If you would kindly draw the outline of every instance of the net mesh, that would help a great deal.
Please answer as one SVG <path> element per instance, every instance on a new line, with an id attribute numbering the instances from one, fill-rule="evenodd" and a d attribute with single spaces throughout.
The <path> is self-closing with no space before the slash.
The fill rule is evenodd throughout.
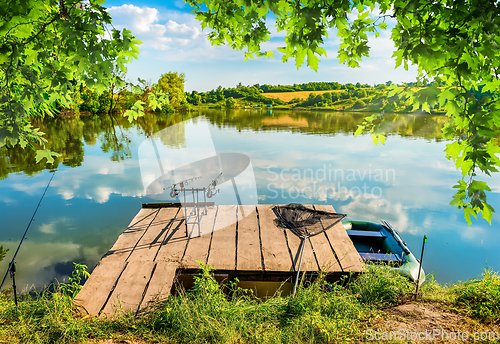
<path id="1" fill-rule="evenodd" d="M 281 226 L 282 225 L 288 228 L 296 235 L 300 237 L 308 237 L 316 235 L 329 229 L 346 217 L 346 215 L 337 213 L 312 209 L 300 204 L 289 204 L 282 206 L 275 206 L 272 209 L 277 217 L 274 221 L 277 226 Z"/>

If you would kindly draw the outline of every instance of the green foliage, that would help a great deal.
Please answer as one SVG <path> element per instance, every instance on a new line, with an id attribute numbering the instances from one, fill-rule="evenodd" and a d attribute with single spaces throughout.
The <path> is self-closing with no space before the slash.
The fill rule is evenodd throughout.
<path id="1" fill-rule="evenodd" d="M 157 85 L 152 88 L 160 90 L 159 91 L 168 95 L 170 105 L 174 107 L 179 107 L 186 102 L 186 97 L 184 93 L 185 74 L 183 73 L 178 74 L 177 72 L 167 72 L 169 73 L 162 74 L 159 80 Z"/>
<path id="2" fill-rule="evenodd" d="M 4 245 L 0 245 L 0 261 L 1 261 L 5 258 L 6 254 L 9 250 L 10 249 L 6 249 L 2 246 Z"/>
<path id="3" fill-rule="evenodd" d="M 41 116 L 47 113 L 48 106 L 56 102 L 65 107 L 69 107 L 71 102 L 70 96 L 78 84 L 82 84 L 101 93 L 114 82 L 124 83 L 114 77 L 113 71 L 124 71 L 126 63 L 137 57 L 139 41 L 126 29 L 121 32 L 115 29 L 107 29 L 111 24 L 111 18 L 99 0 L 86 2 L 65 0 L 53 1 L 2 1 L 0 16 L 0 146 L 13 147 L 18 145 L 23 149 L 27 146 L 41 148 L 46 142 L 42 133 L 34 130 L 28 123 L 28 119 L 36 113 Z"/>
<path id="4" fill-rule="evenodd" d="M 300 91 L 310 91 L 333 90 L 339 90 L 345 86 L 337 82 L 308 82 L 308 83 L 289 85 L 270 85 L 266 84 L 260 85 L 255 85 L 265 93 L 285 92 Z"/>
<path id="5" fill-rule="evenodd" d="M 70 277 L 69 275 L 69 283 L 63 283 L 59 285 L 60 291 L 64 294 L 68 296 L 72 299 L 74 299 L 78 293 L 82 288 L 83 283 L 82 282 L 82 276 L 85 281 L 89 276 L 90 278 L 90 274 L 87 270 L 87 266 L 82 264 L 74 263 L 74 268 Z"/>
<path id="6" fill-rule="evenodd" d="M 236 104 L 236 102 L 234 98 L 230 97 L 228 98 L 226 98 L 226 108 L 235 108 Z"/>
<path id="7" fill-rule="evenodd" d="M 361 134 L 365 131 L 368 131 L 372 133 L 372 140 L 376 146 L 380 142 L 385 145 L 386 134 L 392 126 L 393 124 L 391 121 L 383 120 L 384 112 L 379 114 L 375 114 L 365 117 L 363 123 L 359 125 L 354 135 L 356 136 Z"/>
<path id="8" fill-rule="evenodd" d="M 202 264 L 200 275 L 195 277 L 194 287 L 176 297 L 170 297 L 165 305 L 157 304 L 145 316 L 144 322 L 149 332 L 157 333 L 181 343 L 232 343 L 236 342 L 253 343 L 295 343 L 312 341 L 322 343 L 348 341 L 359 336 L 359 322 L 363 313 L 363 306 L 348 291 L 335 284 L 331 293 L 322 278 L 316 280 L 307 287 L 301 284 L 295 298 L 283 297 L 278 294 L 264 301 L 256 299 L 251 293 L 243 292 L 237 285 L 238 280 L 228 284 L 229 293 L 225 294 L 223 290 L 224 286 L 217 282 L 211 272 L 212 268 Z"/>
<path id="9" fill-rule="evenodd" d="M 358 109 L 362 108 L 366 106 L 366 103 L 362 100 L 358 99 L 360 100 L 356 100 L 356 101 L 353 105 L 353 107 L 354 109 Z"/>
<path id="10" fill-rule="evenodd" d="M 410 282 L 408 278 L 385 266 L 381 265 L 370 264 L 366 266 L 365 272 L 361 274 L 354 280 L 349 282 L 348 286 L 351 291 L 358 299 L 361 303 L 380 306 L 384 306 L 397 304 L 401 297 L 409 295 L 414 289 L 414 285 Z"/>
<path id="11" fill-rule="evenodd" d="M 51 151 L 47 149 L 42 149 L 44 150 L 37 150 L 36 153 L 36 158 L 35 156 L 36 163 L 38 163 L 43 159 L 45 158 L 47 161 L 47 163 L 52 164 L 54 161 L 54 156 L 60 156 L 60 154 Z"/>
<path id="12" fill-rule="evenodd" d="M 480 279 L 469 280 L 461 284 L 454 286 L 453 292 L 456 296 L 455 305 L 474 317 L 482 320 L 486 322 L 498 322 L 500 319 L 500 278 L 496 272 L 490 270 L 486 270 Z"/>
<path id="13" fill-rule="evenodd" d="M 388 29 L 384 19 L 389 16 L 397 21 L 390 35 L 396 49 L 393 54 L 396 68 L 402 64 L 406 70 L 410 62 L 418 67 L 417 86 L 428 85 L 433 78 L 436 82 L 431 87 L 415 90 L 408 86 L 401 90 L 391 83 L 379 85 L 380 89 L 389 86 L 399 98 L 410 101 L 414 110 L 430 111 L 436 105 L 443 106 L 450 121 L 443 132 L 447 138 L 460 144 L 457 149 L 447 150 L 447 157 L 455 162 L 470 184 L 479 170 L 487 174 L 497 171 L 500 162 L 496 155 L 500 150 L 493 142 L 500 129 L 500 80 L 499 76 L 500 56 L 500 4 L 496 2 L 485 3 L 480 1 L 400 0 L 345 0 L 329 3 L 319 0 L 302 1 L 272 0 L 264 2 L 233 0 L 221 1 L 189 0 L 197 19 L 201 22 L 203 28 L 208 27 L 212 30 L 208 35 L 212 44 L 219 45 L 226 43 L 235 49 L 246 49 L 245 57 L 262 56 L 273 56 L 270 52 L 261 51 L 260 44 L 270 40 L 266 19 L 269 14 L 274 18 L 277 31 L 285 33 L 284 47 L 277 49 L 283 53 L 282 60 L 295 59 L 297 67 L 306 64 L 316 71 L 320 56 L 327 55 L 322 46 L 330 28 L 336 28 L 341 42 L 337 56 L 341 62 L 351 67 L 357 67 L 362 58 L 369 55 L 368 34 L 373 33 L 377 38 L 380 30 Z M 457 205 L 464 210 L 466 219 L 471 214 L 475 216 L 480 212 L 487 220 L 492 210 L 481 193 L 480 197 L 471 198 L 467 195 L 465 201 Z M 368 15 L 378 6 L 378 18 Z M 380 134 L 375 132 L 376 137 L 375 142 L 380 141 Z"/>
<path id="14" fill-rule="evenodd" d="M 277 294 L 262 301 L 237 286 L 239 281 L 235 280 L 225 286 L 216 281 L 211 267 L 201 263 L 200 275 L 195 276 L 194 287 L 160 302 L 153 303 L 151 307 L 137 314 L 133 313 L 119 314 L 111 318 L 97 317 L 82 317 L 72 299 L 74 289 L 70 286 L 79 279 L 83 266 L 77 267 L 70 284 L 63 283 L 39 293 L 23 294 L 17 308 L 11 298 L 0 297 L 0 341 L 12 343 L 55 343 L 98 342 L 104 340 L 141 342 L 145 341 L 187 343 L 342 343 L 362 342 L 365 338 L 363 329 L 380 308 L 395 304 L 413 288 L 406 278 L 386 268 L 379 266 L 370 266 L 365 273 L 343 285 L 326 283 L 324 275 L 312 280 L 302 280 L 294 298 Z M 441 287 L 429 279 L 421 288 L 423 300 L 437 293 L 455 297 L 445 301 L 474 317 L 489 322 L 499 321 L 499 279 L 496 273 L 487 270 L 481 279 L 469 281 L 449 287 Z"/>
<path id="15" fill-rule="evenodd" d="M 144 106 L 142 105 L 146 104 L 142 101 L 137 101 L 133 106 L 131 109 L 125 111 L 124 116 L 124 117 L 128 117 L 128 119 L 130 123 L 137 119 L 138 117 L 142 117 L 144 114 Z"/>

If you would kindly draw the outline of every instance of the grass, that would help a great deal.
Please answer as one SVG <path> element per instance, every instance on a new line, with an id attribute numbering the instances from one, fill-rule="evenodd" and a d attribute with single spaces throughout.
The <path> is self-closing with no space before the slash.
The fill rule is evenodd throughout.
<path id="1" fill-rule="evenodd" d="M 202 266 L 200 275 L 196 277 L 194 287 L 162 303 L 158 302 L 139 314 L 124 314 L 111 318 L 82 317 L 72 301 L 73 289 L 56 285 L 53 292 L 43 292 L 34 296 L 24 295 L 17 309 L 10 298 L 4 297 L 0 300 L 0 343 L 63 343 L 94 342 L 111 338 L 116 340 L 137 339 L 148 342 L 179 343 L 343 343 L 362 341 L 366 325 L 382 307 L 398 304 L 401 300 L 409 297 L 413 291 L 414 285 L 397 273 L 380 266 L 370 266 L 365 274 L 348 277 L 341 283 L 330 284 L 321 276 L 312 281 L 301 280 L 296 297 L 276 295 L 264 301 L 258 299 L 249 292 L 236 287 L 236 283 L 229 283 L 227 294 L 215 280 L 209 266 Z M 499 319 L 500 292 L 498 275 L 487 271 L 482 278 L 451 286 L 440 286 L 430 277 L 421 289 L 423 298 L 435 298 L 446 293 L 448 298 L 444 302 L 479 319 Z"/>
<path id="2" fill-rule="evenodd" d="M 500 278 L 497 273 L 490 270 L 486 270 L 480 279 L 473 279 L 461 284 L 458 284 L 451 290 L 456 297 L 455 303 L 457 307 L 466 312 L 473 317 L 478 318 L 485 322 L 496 322 L 500 317 Z"/>

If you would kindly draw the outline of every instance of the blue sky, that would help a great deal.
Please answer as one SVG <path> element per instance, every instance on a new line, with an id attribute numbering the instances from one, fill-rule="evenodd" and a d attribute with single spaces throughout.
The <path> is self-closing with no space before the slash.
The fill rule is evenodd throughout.
<path id="1" fill-rule="evenodd" d="M 296 70 L 295 61 L 290 59 L 286 64 L 281 61 L 281 55 L 275 48 L 283 45 L 284 33 L 279 32 L 271 25 L 271 41 L 260 45 L 265 50 L 275 51 L 275 58 L 257 58 L 244 62 L 244 52 L 233 50 L 226 46 L 212 47 L 206 37 L 208 30 L 202 31 L 200 24 L 190 12 L 192 7 L 180 0 L 168 1 L 139 1 L 125 2 L 121 0 L 108 0 L 105 4 L 113 19 L 113 26 L 118 29 L 127 28 L 142 41 L 139 59 L 128 65 L 128 80 L 135 81 L 140 77 L 152 83 L 157 82 L 161 74 L 172 71 L 186 74 L 185 91 L 208 91 L 220 85 L 224 87 L 235 87 L 240 81 L 243 85 L 264 84 L 289 84 L 316 81 L 336 81 L 342 83 L 384 83 L 389 80 L 395 82 L 414 81 L 416 76 L 416 68 L 412 66 L 406 72 L 403 67 L 394 70 L 395 63 L 391 57 L 394 49 L 389 29 L 382 32 L 379 38 L 370 39 L 370 57 L 359 64 L 360 68 L 353 69 L 338 63 L 337 52 L 340 41 L 333 29 L 329 33 L 329 38 L 323 46 L 327 52 L 327 57 L 322 57 L 317 73 L 305 65 Z"/>

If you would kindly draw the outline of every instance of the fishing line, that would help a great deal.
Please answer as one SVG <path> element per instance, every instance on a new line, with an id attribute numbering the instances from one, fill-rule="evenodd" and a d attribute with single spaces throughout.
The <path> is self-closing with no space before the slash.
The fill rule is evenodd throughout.
<path id="1" fill-rule="evenodd" d="M 9 273 L 10 272 L 15 273 L 15 267 L 14 262 L 17 255 L 24 240 L 34 218 L 45 195 L 56 172 L 57 171 L 54 171 L 51 178 L 48 183 L 33 214 L 29 223 L 20 242 L 14 255 L 11 261 L 4 277 L 1 285 L 0 286 L 0 290 L 1 290 L 6 280 Z M 16 302 L 17 304 L 17 299 Z"/>

